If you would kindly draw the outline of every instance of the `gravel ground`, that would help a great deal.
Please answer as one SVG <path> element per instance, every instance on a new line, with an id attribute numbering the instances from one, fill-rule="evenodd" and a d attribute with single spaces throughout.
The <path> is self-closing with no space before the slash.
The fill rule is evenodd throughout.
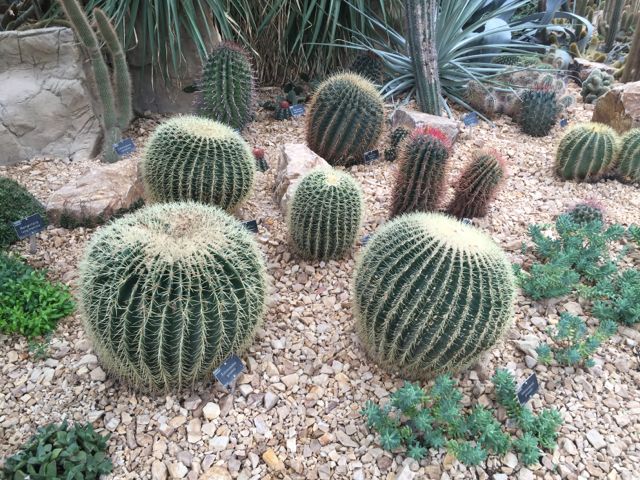
<path id="1" fill-rule="evenodd" d="M 358 414 L 367 399 L 382 400 L 403 383 L 368 361 L 354 331 L 349 286 L 359 243 L 352 255 L 339 262 L 306 263 L 290 253 L 284 221 L 271 196 L 278 144 L 304 140 L 304 119 L 277 122 L 261 111 L 246 135 L 251 144 L 264 146 L 272 169 L 258 176 L 256 190 L 238 216 L 260 220 L 259 242 L 267 260 L 272 290 L 268 315 L 254 343 L 244 357 L 248 372 L 241 376 L 234 396 L 211 382 L 201 382 L 194 391 L 162 397 L 144 396 L 108 377 L 100 367 L 76 314 L 61 322 L 52 339 L 48 360 L 35 360 L 23 338 L 1 336 L 0 371 L 0 458 L 13 453 L 39 426 L 65 418 L 93 422 L 97 430 L 111 432 L 110 452 L 115 468 L 110 478 L 371 479 L 585 479 L 590 478 L 637 479 L 640 462 L 640 370 L 638 358 L 639 329 L 624 328 L 596 354 L 596 366 L 588 371 L 537 365 L 527 354 L 528 334 L 544 340 L 547 325 L 556 323 L 562 310 L 582 312 L 578 300 L 539 303 L 518 295 L 515 324 L 505 341 L 487 354 L 480 367 L 456 375 L 468 404 L 477 401 L 491 406 L 494 396 L 488 379 L 496 367 L 509 367 L 521 381 L 535 370 L 540 380 L 540 393 L 529 403 L 534 410 L 555 406 L 564 418 L 558 449 L 546 454 L 538 467 L 520 468 L 514 456 L 492 457 L 481 467 L 467 468 L 440 451 L 419 462 L 383 451 Z M 478 223 L 507 251 L 514 263 L 522 260 L 520 249 L 528 224 L 550 222 L 556 214 L 580 200 L 591 198 L 601 201 L 610 220 L 626 225 L 640 219 L 639 187 L 608 181 L 588 185 L 557 181 L 550 170 L 563 128 L 556 127 L 550 137 L 536 139 L 523 135 L 509 119 L 499 119 L 493 127 L 484 123 L 463 131 L 454 149 L 449 176 L 454 178 L 473 152 L 482 146 L 493 146 L 508 158 L 511 174 L 487 217 Z M 74 286 L 78 261 L 92 230 L 50 228 L 39 235 L 37 253 L 29 256 L 26 242 L 15 247 L 32 265 L 48 268 L 51 276 Z M 19 180 L 44 202 L 53 190 L 97 165 L 97 161 L 70 162 L 57 159 L 41 159 L 0 169 L 0 173 Z M 367 209 L 363 234 L 373 232 L 386 219 L 396 165 L 382 161 L 370 166 L 356 166 L 350 170 L 364 188 Z M 132 134 L 141 146 L 158 119 L 137 120 Z M 591 107 L 578 104 L 569 113 L 569 123 L 591 119 Z"/>

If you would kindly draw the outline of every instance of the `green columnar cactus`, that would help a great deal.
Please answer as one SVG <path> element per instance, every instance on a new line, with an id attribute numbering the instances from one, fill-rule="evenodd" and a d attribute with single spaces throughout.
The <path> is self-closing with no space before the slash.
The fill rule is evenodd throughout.
<path id="1" fill-rule="evenodd" d="M 242 48 L 233 42 L 223 42 L 214 48 L 208 59 L 203 71 L 200 88 L 200 96 L 198 104 L 198 114 L 226 124 L 237 130 L 243 130 L 253 116 L 254 80 L 254 72 L 250 60 Z"/>
<path id="2" fill-rule="evenodd" d="M 553 126 L 556 124 L 558 114 L 560 110 L 556 97 L 555 91 L 543 88 L 539 89 L 526 90 L 522 96 L 522 108 L 519 118 L 522 131 L 527 134 L 536 137 L 542 137 L 548 135 Z"/>
<path id="3" fill-rule="evenodd" d="M 557 175 L 566 180 L 589 181 L 597 180 L 600 176 L 613 168 L 617 152 L 617 134 L 610 126 L 598 123 L 583 123 L 575 126 L 568 131 L 562 139 L 557 150 L 555 169 Z"/>
<path id="4" fill-rule="evenodd" d="M 508 328 L 512 320 L 515 289 L 511 265 L 502 250 L 487 236 L 478 229 L 438 213 L 414 213 L 401 216 L 383 226 L 368 242 L 357 263 L 354 280 L 354 309 L 357 331 L 368 352 L 379 365 L 404 377 L 429 378 L 444 372 L 459 370 L 471 364 L 481 353 L 494 345 Z"/>
<path id="5" fill-rule="evenodd" d="M 410 133 L 409 130 L 401 126 L 391 132 L 390 137 L 390 146 L 384 150 L 384 159 L 391 162 L 396 160 L 400 144 L 407 136 Z"/>
<path id="6" fill-rule="evenodd" d="M 566 213 L 576 224 L 584 225 L 596 221 L 603 222 L 603 215 L 602 208 L 594 202 L 591 201 L 587 202 L 583 202 L 578 204 Z"/>
<path id="7" fill-rule="evenodd" d="M 358 54 L 351 65 L 350 70 L 360 75 L 366 79 L 376 84 L 381 84 L 383 79 L 383 64 L 379 55 L 372 51 L 369 51 Z"/>
<path id="8" fill-rule="evenodd" d="M 250 233 L 237 221 L 218 208 L 187 202 L 151 206 L 121 218 L 102 228 L 93 235 L 80 268 L 80 298 L 85 327 L 105 368 L 136 387 L 165 391 L 189 386 L 206 377 L 230 355 L 239 352 L 249 344 L 265 310 L 266 281 L 265 266 L 260 252 Z"/>
<path id="9" fill-rule="evenodd" d="M 603 72 L 599 69 L 594 69 L 589 75 L 582 85 L 581 94 L 584 103 L 592 103 L 610 90 L 614 82 L 613 76 L 605 72 Z"/>
<path id="10" fill-rule="evenodd" d="M 251 148 L 238 133 L 222 123 L 196 116 L 181 116 L 172 118 L 159 126 L 150 138 L 142 164 L 142 174 L 147 194 L 155 202 L 166 202 L 190 200 L 219 206 L 227 210 L 233 209 L 250 195 L 254 181 L 256 167 Z"/>
<path id="11" fill-rule="evenodd" d="M 620 146 L 618 173 L 624 178 L 636 182 L 640 182 L 640 129 L 632 129 L 622 136 Z"/>
<path id="12" fill-rule="evenodd" d="M 354 73 L 344 73 L 331 76 L 320 85 L 312 98 L 307 115 L 307 142 L 310 148 L 332 165 L 350 165 L 363 162 L 363 154 L 374 147 L 382 131 L 384 116 L 383 102 L 379 92 L 371 82 Z"/>
<path id="13" fill-rule="evenodd" d="M 362 221 L 364 208 L 362 192 L 357 182 L 349 175 L 333 169 L 319 169 L 311 172 L 302 179 L 295 191 L 287 216 L 287 224 L 291 241 L 295 249 L 302 257 L 321 260 L 340 258 L 354 245 Z"/>
<path id="14" fill-rule="evenodd" d="M 448 207 L 447 212 L 458 218 L 474 218 L 486 216 L 488 210 L 488 206 L 495 196 L 496 192 L 506 176 L 506 164 L 502 157 L 494 150 L 484 150 L 477 153 L 461 174 L 455 187 L 454 197 Z"/>
<path id="15" fill-rule="evenodd" d="M 391 217 L 416 211 L 434 211 L 439 207 L 444 189 L 444 183 L 446 172 L 446 163 L 449 155 L 450 143 L 446 135 L 440 130 L 429 127 L 425 128 L 419 127 L 413 131 L 403 144 L 400 153 L 399 167 L 392 202 Z"/>

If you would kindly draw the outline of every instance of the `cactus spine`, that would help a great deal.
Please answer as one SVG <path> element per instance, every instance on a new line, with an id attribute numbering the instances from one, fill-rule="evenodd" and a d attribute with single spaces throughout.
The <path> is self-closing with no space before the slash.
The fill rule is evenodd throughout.
<path id="1" fill-rule="evenodd" d="M 613 168 L 617 152 L 617 136 L 614 130 L 606 125 L 598 123 L 583 123 L 575 126 L 567 132 L 560 142 L 556 155 L 555 170 L 558 176 L 566 180 L 590 181 L 595 180 L 600 176 Z"/>
<path id="2" fill-rule="evenodd" d="M 581 93 L 584 103 L 592 103 L 610 90 L 614 82 L 613 76 L 605 72 L 603 72 L 599 69 L 594 69 L 585 80 L 582 85 Z"/>
<path id="3" fill-rule="evenodd" d="M 619 160 L 618 173 L 624 178 L 636 182 L 640 182 L 640 129 L 633 129 L 624 134 L 621 140 L 621 146 L 619 156 Z"/>
<path id="4" fill-rule="evenodd" d="M 298 253 L 305 258 L 324 260 L 342 257 L 354 244 L 362 222 L 364 206 L 362 192 L 357 182 L 349 175 L 333 169 L 319 169 L 311 172 L 302 179 L 295 191 L 287 217 L 287 224 L 293 246 Z"/>
<path id="5" fill-rule="evenodd" d="M 446 173 L 446 164 L 449 154 L 450 144 L 445 134 L 437 129 L 428 127 L 424 128 L 419 127 L 410 134 L 401 147 L 400 155 L 399 168 L 392 200 L 391 216 L 395 216 L 416 211 L 435 211 L 440 203 L 444 188 L 444 181 Z"/>
<path id="6" fill-rule="evenodd" d="M 525 91 L 522 97 L 522 108 L 519 118 L 522 131 L 527 134 L 536 137 L 542 137 L 548 135 L 550 131 L 556 123 L 558 114 L 560 110 L 556 97 L 555 91 L 545 88 L 538 88 Z"/>
<path id="7" fill-rule="evenodd" d="M 173 117 L 159 126 L 155 131 L 149 141 L 142 165 L 142 173 L 146 191 L 152 200 L 162 202 L 189 200 L 216 205 L 228 210 L 232 209 L 248 197 L 252 190 L 256 168 L 252 150 L 239 134 L 226 125 L 205 118 L 193 116 Z"/>
<path id="8" fill-rule="evenodd" d="M 448 213 L 458 218 L 474 218 L 486 216 L 488 210 L 488 206 L 494 197 L 499 187 L 506 176 L 506 164 L 500 155 L 492 150 L 485 150 L 477 153 L 461 174 L 455 187 L 454 197 L 447 209 Z"/>
<path id="9" fill-rule="evenodd" d="M 350 67 L 350 70 L 360 75 L 366 79 L 376 84 L 382 83 L 383 77 L 383 63 L 379 56 L 374 51 L 367 51 L 357 55 Z"/>
<path id="10" fill-rule="evenodd" d="M 386 160 L 391 162 L 396 160 L 399 148 L 402 141 L 408 136 L 410 132 L 405 127 L 399 126 L 391 133 L 390 138 L 390 145 L 384 152 L 385 161 Z"/>
<path id="11" fill-rule="evenodd" d="M 133 385 L 144 389 L 165 391 L 189 386 L 207 376 L 231 354 L 240 352 L 251 340 L 265 310 L 266 283 L 264 262 L 254 239 L 240 223 L 219 209 L 194 203 L 178 203 L 151 206 L 121 218 L 96 232 L 90 242 L 80 269 L 80 298 L 85 327 L 102 362 L 107 369 Z"/>
<path id="12" fill-rule="evenodd" d="M 253 116 L 254 74 L 252 65 L 243 49 L 235 43 L 229 42 L 223 42 L 214 48 L 208 59 L 203 71 L 200 88 L 200 96 L 198 106 L 198 114 L 226 124 L 237 130 L 243 130 Z"/>
<path id="13" fill-rule="evenodd" d="M 320 85 L 314 95 L 308 109 L 307 142 L 310 148 L 332 165 L 350 165 L 362 162 L 364 153 L 374 147 L 382 131 L 384 116 L 383 102 L 379 92 L 371 82 L 354 73 L 344 73 L 331 76 Z"/>
<path id="14" fill-rule="evenodd" d="M 357 263 L 354 280 L 354 309 L 357 331 L 370 356 L 381 366 L 400 375 L 415 378 L 428 378 L 444 372 L 459 370 L 470 364 L 484 351 L 493 346 L 508 328 L 512 320 L 515 288 L 511 265 L 502 250 L 486 235 L 475 228 L 438 213 L 413 213 L 401 216 L 383 226 L 368 242 Z"/>

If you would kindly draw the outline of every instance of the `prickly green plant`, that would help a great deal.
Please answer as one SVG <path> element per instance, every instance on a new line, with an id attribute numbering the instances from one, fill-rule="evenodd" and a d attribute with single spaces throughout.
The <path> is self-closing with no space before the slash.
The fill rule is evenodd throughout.
<path id="1" fill-rule="evenodd" d="M 0 177 L 0 250 L 18 240 L 18 239 L 11 222 L 17 221 L 34 214 L 39 214 L 44 217 L 45 215 L 45 208 L 27 189 L 15 181 L 5 177 Z"/>
<path id="2" fill-rule="evenodd" d="M 287 216 L 287 224 L 293 246 L 298 253 L 305 258 L 324 260 L 342 257 L 354 244 L 362 222 L 364 207 L 362 192 L 357 182 L 349 175 L 333 169 L 320 169 L 311 172 L 302 179 L 295 191 Z"/>
<path id="3" fill-rule="evenodd" d="M 603 212 L 601 207 L 594 202 L 583 202 L 578 204 L 566 213 L 571 219 L 574 222 L 578 225 L 585 225 L 597 221 L 601 223 L 603 222 Z"/>
<path id="4" fill-rule="evenodd" d="M 374 147 L 382 131 L 384 116 L 383 103 L 379 92 L 371 82 L 354 73 L 343 73 L 331 76 L 320 85 L 314 95 L 308 110 L 307 141 L 310 148 L 332 165 L 351 165 L 363 162 L 363 154 Z"/>
<path id="5" fill-rule="evenodd" d="M 404 139 L 410 133 L 409 130 L 401 126 L 393 130 L 390 135 L 390 146 L 385 150 L 384 154 L 385 160 L 392 162 L 396 160 L 399 147 L 401 143 Z"/>
<path id="6" fill-rule="evenodd" d="M 376 84 L 380 84 L 383 79 L 383 64 L 379 55 L 371 51 L 367 51 L 357 55 L 350 67 L 350 70 L 360 75 L 366 79 Z"/>
<path id="7" fill-rule="evenodd" d="M 392 199 L 391 216 L 418 211 L 428 212 L 437 210 L 444 192 L 444 183 L 446 172 L 446 164 L 450 149 L 450 143 L 446 135 L 440 130 L 429 127 L 424 128 L 420 127 L 412 132 L 401 146 L 399 165 Z"/>
<path id="8" fill-rule="evenodd" d="M 522 131 L 527 134 L 536 137 L 542 137 L 548 135 L 551 130 L 556 123 L 558 114 L 560 110 L 557 100 L 555 91 L 543 88 L 539 88 L 525 91 L 522 97 L 522 109 L 519 118 Z"/>
<path id="9" fill-rule="evenodd" d="M 385 225 L 370 239 L 357 263 L 354 279 L 354 309 L 357 331 L 370 356 L 381 366 L 406 377 L 427 378 L 444 372 L 459 370 L 472 363 L 480 354 L 498 341 L 511 323 L 515 288 L 511 267 L 504 253 L 492 240 L 478 229 L 438 213 L 413 213 L 398 217 Z"/>
<path id="10" fill-rule="evenodd" d="M 566 180 L 589 181 L 596 180 L 614 167 L 618 148 L 617 143 L 617 134 L 611 127 L 598 123 L 584 123 L 575 126 L 568 131 L 562 139 L 557 150 L 555 168 L 556 174 Z"/>
<path id="11" fill-rule="evenodd" d="M 541 62 L 540 58 L 535 55 L 520 55 L 518 54 L 514 55 L 504 54 L 496 56 L 492 59 L 492 63 L 503 65 L 526 67 L 536 66 L 540 64 Z"/>
<path id="12" fill-rule="evenodd" d="M 198 111 L 199 115 L 224 123 L 238 130 L 244 129 L 253 116 L 254 78 L 254 70 L 248 57 L 240 46 L 232 42 L 222 42 L 213 49 L 204 67 L 200 87 L 200 96 L 198 104 Z"/>
<path id="13" fill-rule="evenodd" d="M 97 231 L 92 238 L 81 265 L 80 296 L 85 327 L 105 368 L 135 386 L 151 390 L 170 390 L 189 386 L 206 377 L 230 355 L 239 352 L 249 344 L 264 313 L 266 285 L 264 262 L 255 241 L 242 224 L 218 208 L 190 202 L 153 205 L 119 219 Z"/>
<path id="14" fill-rule="evenodd" d="M 495 150 L 484 150 L 475 154 L 470 162 L 463 171 L 454 187 L 454 197 L 447 209 L 447 213 L 461 219 L 482 217 L 487 214 L 488 207 L 506 176 L 506 165 L 502 157 Z"/>
<path id="15" fill-rule="evenodd" d="M 624 178 L 636 182 L 640 182 L 640 129 L 632 129 L 623 135 L 621 139 L 620 146 L 618 170 L 619 174 Z"/>
<path id="16" fill-rule="evenodd" d="M 142 164 L 143 179 L 147 193 L 153 201 L 166 202 L 189 200 L 216 205 L 228 210 L 232 209 L 248 197 L 252 190 L 256 168 L 251 149 L 239 134 L 226 125 L 206 118 L 191 116 L 179 116 L 166 121 L 157 128 L 149 141 Z"/>
<path id="17" fill-rule="evenodd" d="M 585 80 L 582 85 L 581 93 L 584 103 L 592 103 L 610 90 L 614 82 L 613 76 L 605 72 L 603 72 L 599 69 L 594 69 Z"/>
<path id="18" fill-rule="evenodd" d="M 287 100 L 283 100 L 278 103 L 275 109 L 274 114 L 274 118 L 279 121 L 292 118 L 292 115 L 290 109 L 290 104 Z"/>

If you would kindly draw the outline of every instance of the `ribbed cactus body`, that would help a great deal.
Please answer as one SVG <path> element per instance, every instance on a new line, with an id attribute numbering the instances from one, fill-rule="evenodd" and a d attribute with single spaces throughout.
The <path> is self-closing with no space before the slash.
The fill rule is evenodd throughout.
<path id="1" fill-rule="evenodd" d="M 290 105 L 288 101 L 280 101 L 276 107 L 274 113 L 274 118 L 277 120 L 283 120 L 292 118 L 292 114 L 290 110 Z"/>
<path id="2" fill-rule="evenodd" d="M 325 81 L 317 88 L 307 112 L 307 142 L 310 148 L 332 165 L 349 165 L 363 162 L 363 154 L 374 147 L 382 131 L 384 116 L 383 102 L 377 89 L 371 82 L 354 73 L 336 74 Z"/>
<path id="3" fill-rule="evenodd" d="M 519 118 L 522 131 L 527 134 L 536 137 L 542 137 L 548 135 L 552 128 L 556 123 L 558 114 L 560 110 L 557 100 L 555 91 L 544 89 L 534 89 L 525 91 L 522 97 L 522 107 Z"/>
<path id="4" fill-rule="evenodd" d="M 584 202 L 578 204 L 566 213 L 576 224 L 584 225 L 596 221 L 603 222 L 603 215 L 602 208 L 593 202 Z"/>
<path id="5" fill-rule="evenodd" d="M 288 211 L 287 223 L 291 241 L 296 251 L 305 258 L 324 260 L 339 258 L 345 255 L 354 244 L 362 222 L 364 205 L 360 187 L 352 177 L 345 173 L 331 169 L 319 169 L 311 172 L 302 179 L 296 189 Z"/>
<path id="6" fill-rule="evenodd" d="M 398 153 L 399 147 L 402 141 L 409 135 L 410 131 L 402 126 L 399 126 L 391 132 L 390 137 L 390 145 L 384 152 L 384 156 L 385 160 L 391 162 L 396 160 Z"/>
<path id="7" fill-rule="evenodd" d="M 194 203 L 175 203 L 150 206 L 119 219 L 99 230 L 93 235 L 81 265 L 80 294 L 85 327 L 102 362 L 107 369 L 134 386 L 152 390 L 167 390 L 189 386 L 206 377 L 230 355 L 241 351 L 251 340 L 265 310 L 265 266 L 255 241 L 241 224 L 218 208 Z"/>
<path id="8" fill-rule="evenodd" d="M 585 80 L 582 85 L 581 93 L 584 103 L 592 103 L 610 90 L 614 82 L 613 76 L 605 72 L 603 72 L 599 69 L 594 69 Z"/>
<path id="9" fill-rule="evenodd" d="M 432 128 L 423 128 L 419 127 L 411 133 L 409 137 L 403 143 L 400 151 L 398 172 L 392 201 L 391 216 L 418 211 L 428 212 L 437 210 L 444 190 L 444 183 L 446 172 L 446 164 L 449 154 L 450 144 L 446 135 L 439 130 Z"/>
<path id="10" fill-rule="evenodd" d="M 558 176 L 566 180 L 595 180 L 603 174 L 613 168 L 617 152 L 617 135 L 613 129 L 603 124 L 595 123 L 583 123 L 575 126 L 567 132 L 560 142 L 556 155 L 555 170 Z"/>
<path id="11" fill-rule="evenodd" d="M 223 42 L 214 48 L 205 65 L 201 81 L 198 114 L 226 124 L 235 129 L 242 130 L 251 120 L 253 113 L 254 81 L 254 72 L 248 57 L 241 47 L 231 42 Z"/>
<path id="12" fill-rule="evenodd" d="M 444 372 L 459 370 L 472 363 L 481 353 L 494 345 L 510 325 L 513 314 L 514 280 L 510 263 L 499 247 L 478 229 L 437 213 L 414 213 L 399 217 L 383 226 L 368 242 L 356 266 L 354 282 L 354 306 L 357 330 L 368 352 L 378 364 L 400 375 L 415 378 L 428 378 Z"/>
<path id="13" fill-rule="evenodd" d="M 379 55 L 371 51 L 369 51 L 358 54 L 351 65 L 350 70 L 360 75 L 366 79 L 376 84 L 381 84 L 383 79 L 383 64 Z"/>
<path id="14" fill-rule="evenodd" d="M 618 171 L 623 178 L 636 182 L 640 182 L 640 129 L 633 129 L 624 134 L 620 143 L 620 147 Z"/>
<path id="15" fill-rule="evenodd" d="M 454 197 L 448 207 L 447 212 L 458 218 L 474 218 L 486 216 L 489 205 L 506 176 L 506 164 L 500 155 L 491 149 L 477 152 L 463 171 L 454 187 L 455 188 Z"/>
<path id="16" fill-rule="evenodd" d="M 252 190 L 256 167 L 251 148 L 238 133 L 222 123 L 195 116 L 173 117 L 159 126 L 150 138 L 142 165 L 143 178 L 147 194 L 155 202 L 168 202 L 189 200 L 216 205 L 228 210 L 232 209 L 248 197 Z"/>

